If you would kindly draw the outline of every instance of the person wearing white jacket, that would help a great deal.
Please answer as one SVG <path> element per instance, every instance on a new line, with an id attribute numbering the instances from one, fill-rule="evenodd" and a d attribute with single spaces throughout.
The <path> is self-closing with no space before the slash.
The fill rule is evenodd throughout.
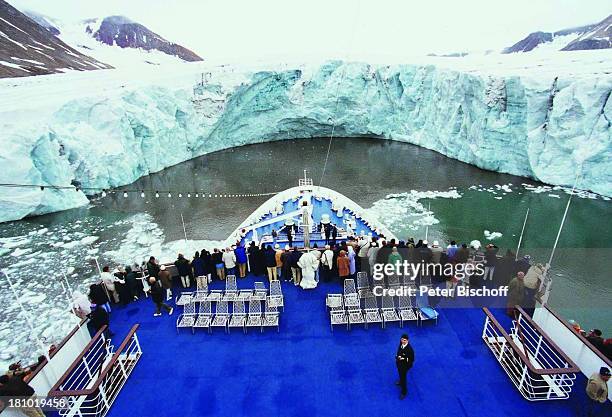
<path id="1" fill-rule="evenodd" d="M 334 252 L 331 250 L 330 245 L 326 245 L 325 250 L 322 255 L 321 259 L 322 273 L 322 278 L 324 282 L 329 282 L 332 278 L 332 270 L 334 265 L 333 261 L 334 257 Z"/>
<path id="2" fill-rule="evenodd" d="M 315 279 L 315 272 L 319 266 L 319 261 L 321 257 L 321 252 L 317 250 L 313 250 L 301 256 L 297 263 L 297 265 L 301 268 L 302 274 L 302 279 L 299 284 L 303 289 L 313 289 L 317 287 L 317 282 Z"/>
<path id="3" fill-rule="evenodd" d="M 228 275 L 235 275 L 236 259 L 235 253 L 232 249 L 228 247 L 225 251 L 222 256 L 223 263 L 225 264 L 226 271 Z"/>
<path id="4" fill-rule="evenodd" d="M 115 303 L 119 303 L 119 296 L 115 286 L 115 282 L 124 282 L 116 277 L 108 271 L 110 270 L 108 266 L 104 266 L 103 271 L 101 274 L 101 279 L 108 293 L 112 296 Z"/>

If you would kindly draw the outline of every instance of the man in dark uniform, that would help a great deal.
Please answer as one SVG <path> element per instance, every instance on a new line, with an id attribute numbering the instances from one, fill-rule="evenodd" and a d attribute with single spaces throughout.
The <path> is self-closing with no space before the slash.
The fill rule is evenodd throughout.
<path id="1" fill-rule="evenodd" d="M 409 338 L 407 334 L 403 334 L 401 337 L 399 346 L 396 355 L 396 364 L 399 376 L 399 381 L 395 383 L 401 387 L 400 399 L 404 399 L 407 394 L 407 373 L 414 363 L 414 352 L 409 342 Z"/>

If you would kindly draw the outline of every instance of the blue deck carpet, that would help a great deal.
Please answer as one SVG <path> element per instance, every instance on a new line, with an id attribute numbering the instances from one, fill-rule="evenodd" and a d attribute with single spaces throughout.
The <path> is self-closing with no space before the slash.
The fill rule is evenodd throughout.
<path id="1" fill-rule="evenodd" d="M 176 334 L 175 321 L 182 308 L 176 308 L 173 316 L 153 317 L 154 305 L 150 299 L 142 299 L 125 307 L 115 307 L 110 320 L 117 345 L 134 323 L 141 323 L 138 334 L 144 355 L 108 415 L 113 417 L 168 416 L 366 416 L 447 416 L 570 417 L 579 416 L 586 401 L 584 392 L 585 378 L 579 374 L 571 400 L 532 403 L 521 397 L 481 339 L 484 314 L 479 308 L 459 309 L 441 307 L 438 325 L 426 322 L 421 328 L 412 323 L 401 328 L 396 324 L 383 329 L 373 324 L 367 331 L 361 326 L 350 331 L 338 326 L 331 333 L 325 305 L 325 293 L 343 291 L 338 283 L 320 284 L 318 289 L 306 291 L 284 282 L 285 310 L 281 317 L 281 329 L 269 328 L 262 333 L 252 328 L 246 335 L 236 328 L 229 335 L 216 328 L 212 335 L 199 328 L 194 336 L 187 328 Z M 410 335 L 416 358 L 414 366 L 408 375 L 409 392 L 406 400 L 400 401 L 394 357 L 400 336 L 404 331 Z M 253 288 L 254 278 L 248 277 L 238 282 L 239 288 Z M 222 289 L 222 284 L 216 281 L 211 287 Z"/>

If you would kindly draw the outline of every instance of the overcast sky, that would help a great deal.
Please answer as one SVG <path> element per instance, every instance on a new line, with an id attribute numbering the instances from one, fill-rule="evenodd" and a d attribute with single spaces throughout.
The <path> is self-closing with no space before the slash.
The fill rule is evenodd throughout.
<path id="1" fill-rule="evenodd" d="M 531 32 L 539 30 L 550 31 L 597 22 L 612 13 L 611 0 L 303 0 L 8 0 L 14 6 L 20 9 L 29 9 L 62 20 L 75 20 L 112 15 L 124 15 L 143 24 L 167 39 L 184 45 L 204 57 L 213 59 L 267 57 L 285 57 L 298 60 L 303 56 L 331 57 L 364 56 L 373 54 L 399 56 L 437 52 L 470 51 L 493 49 L 498 50 L 514 43 Z"/>

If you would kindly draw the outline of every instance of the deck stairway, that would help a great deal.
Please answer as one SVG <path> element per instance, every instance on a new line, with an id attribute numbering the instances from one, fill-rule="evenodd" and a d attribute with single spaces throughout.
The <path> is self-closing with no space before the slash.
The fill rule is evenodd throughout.
<path id="1" fill-rule="evenodd" d="M 136 331 L 140 325 L 136 324 L 131 329 L 118 348 L 116 349 L 103 334 L 104 328 L 97 333 L 60 379 L 50 390 L 49 397 L 56 397 L 64 399 L 65 408 L 58 410 L 60 416 L 70 417 L 75 416 L 83 417 L 87 416 L 104 417 L 108 412 L 112 404 L 138 362 L 142 354 Z"/>
<path id="2" fill-rule="evenodd" d="M 529 401 L 536 401 L 566 399 L 570 396 L 576 375 L 580 370 L 572 361 L 518 305 L 509 335 L 489 309 L 483 308 L 485 315 L 485 321 L 482 338 L 522 396 Z"/>

